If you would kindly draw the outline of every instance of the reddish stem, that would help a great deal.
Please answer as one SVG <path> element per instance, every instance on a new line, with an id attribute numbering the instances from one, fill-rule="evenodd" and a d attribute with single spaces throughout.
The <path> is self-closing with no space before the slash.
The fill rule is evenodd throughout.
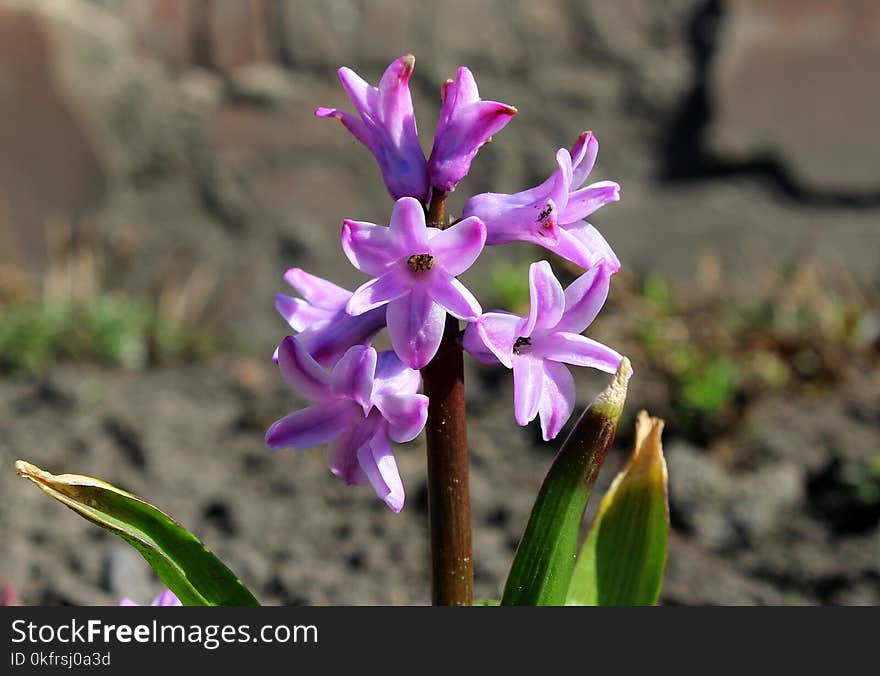
<path id="1" fill-rule="evenodd" d="M 428 500 L 432 563 L 432 600 L 435 605 L 473 605 L 473 565 L 464 386 L 463 354 L 459 338 L 459 321 L 447 315 L 443 338 L 436 356 L 422 371 L 424 390 L 430 401 L 426 428 L 428 479 Z M 445 227 L 445 193 L 433 196 L 428 213 L 429 226 Z"/>

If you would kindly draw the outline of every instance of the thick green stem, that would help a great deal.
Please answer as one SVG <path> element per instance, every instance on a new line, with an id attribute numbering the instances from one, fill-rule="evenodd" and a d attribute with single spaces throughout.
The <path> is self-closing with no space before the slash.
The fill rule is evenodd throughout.
<path id="1" fill-rule="evenodd" d="M 473 605 L 473 566 L 464 385 L 463 354 L 459 339 L 459 321 L 447 315 L 443 338 L 436 356 L 422 371 L 425 393 L 430 399 L 426 428 L 428 481 L 428 499 L 432 568 L 432 600 L 435 605 Z M 445 226 L 445 193 L 433 197 L 428 212 L 428 225 L 441 228 Z"/>

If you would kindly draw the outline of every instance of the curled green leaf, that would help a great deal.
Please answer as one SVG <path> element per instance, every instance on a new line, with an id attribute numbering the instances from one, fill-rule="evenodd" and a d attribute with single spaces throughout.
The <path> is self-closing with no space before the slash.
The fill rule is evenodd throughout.
<path id="1" fill-rule="evenodd" d="M 577 560 L 569 589 L 567 605 L 614 606 L 655 605 L 659 598 L 666 564 L 669 532 L 668 477 L 661 439 L 664 422 L 641 411 L 637 419 L 635 448 L 627 464 L 616 477 L 602 501 Z"/>
<path id="2" fill-rule="evenodd" d="M 202 606 L 212 605 L 253 606 L 260 604 L 233 572 L 211 553 L 196 537 L 159 509 L 137 497 L 95 478 L 73 474 L 53 475 L 25 461 L 19 460 L 15 464 L 16 472 L 34 483 L 44 492 L 89 521 L 119 536 L 139 551 L 169 589 L 177 595 L 183 605 Z"/>

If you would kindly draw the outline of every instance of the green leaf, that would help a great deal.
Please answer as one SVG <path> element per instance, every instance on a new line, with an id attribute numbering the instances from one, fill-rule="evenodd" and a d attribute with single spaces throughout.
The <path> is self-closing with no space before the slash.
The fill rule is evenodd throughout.
<path id="1" fill-rule="evenodd" d="M 90 477 L 69 474 L 55 476 L 27 462 L 20 460 L 15 463 L 16 472 L 36 484 L 41 490 L 93 523 L 119 536 L 140 552 L 169 589 L 177 595 L 183 605 L 196 606 L 218 605 L 241 606 L 260 605 L 238 578 L 193 535 L 160 510 L 139 498 L 102 481 Z"/>
<path id="2" fill-rule="evenodd" d="M 669 514 L 667 488 L 667 469 L 661 443 L 663 421 L 642 411 L 637 420 L 635 448 L 628 463 L 615 479 L 600 505 L 576 564 L 568 596 L 567 605 L 614 606 L 656 605 L 660 594 L 667 557 L 669 529 Z"/>
<path id="3" fill-rule="evenodd" d="M 516 553 L 500 605 L 564 605 L 574 568 L 581 525 L 585 509 L 601 465 L 613 440 L 626 397 L 627 384 L 632 372 L 629 360 L 624 357 L 612 382 L 584 412 L 558 453 L 543 483 Z"/>

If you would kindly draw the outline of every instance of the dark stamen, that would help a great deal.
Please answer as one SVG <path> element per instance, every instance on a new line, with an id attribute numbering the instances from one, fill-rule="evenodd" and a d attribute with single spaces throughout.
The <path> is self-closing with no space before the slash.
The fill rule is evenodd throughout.
<path id="1" fill-rule="evenodd" d="M 415 272 L 422 272 L 431 270 L 434 264 L 435 260 L 433 256 L 426 253 L 416 254 L 409 256 L 407 263 L 410 268 Z"/>

